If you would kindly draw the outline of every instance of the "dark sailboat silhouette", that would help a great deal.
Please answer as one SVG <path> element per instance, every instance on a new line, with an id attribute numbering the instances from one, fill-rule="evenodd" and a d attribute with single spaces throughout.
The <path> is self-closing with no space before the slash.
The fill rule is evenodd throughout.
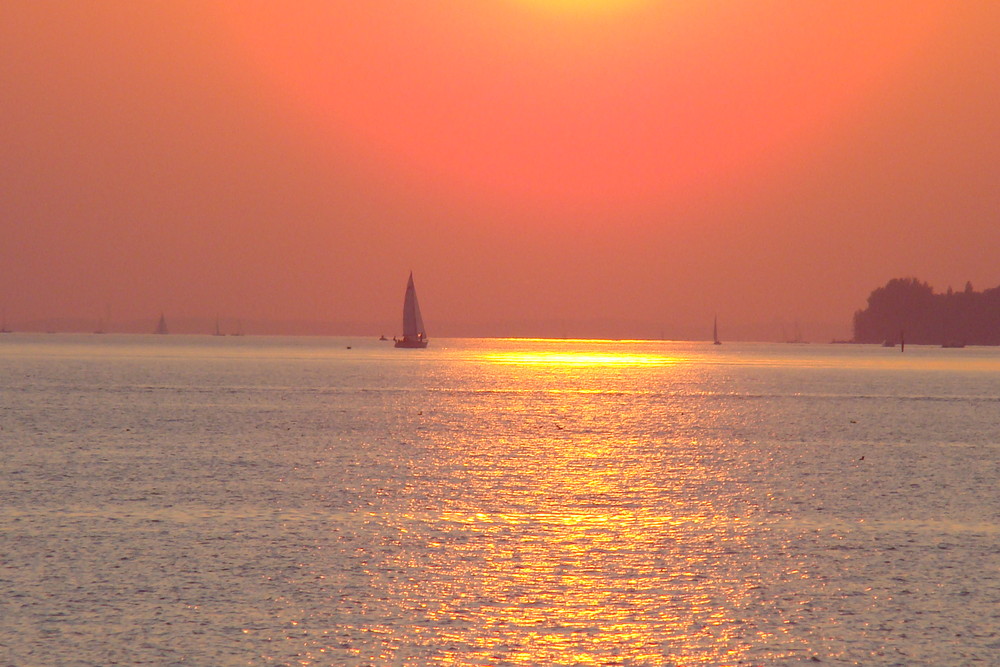
<path id="1" fill-rule="evenodd" d="M 713 321 L 713 345 L 720 345 L 722 344 L 719 338 L 718 334 L 717 319 L 717 315 Z"/>
<path id="2" fill-rule="evenodd" d="M 426 348 L 428 342 L 418 303 L 411 270 L 406 289 L 403 310 L 403 337 L 399 339 L 393 338 L 396 348 Z"/>

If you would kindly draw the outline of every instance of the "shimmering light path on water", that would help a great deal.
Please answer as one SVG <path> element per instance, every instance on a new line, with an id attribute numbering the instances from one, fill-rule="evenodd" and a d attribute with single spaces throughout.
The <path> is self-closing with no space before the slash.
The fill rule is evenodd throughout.
<path id="1" fill-rule="evenodd" d="M 364 340 L 21 335 L 0 336 L 2 462 L 0 466 L 0 661 L 12 664 L 663 664 L 967 664 L 991 664 L 1000 656 L 1000 493 L 1000 351 L 980 348 L 887 350 L 877 347 L 626 342 L 479 340 L 434 341 L 428 350 L 407 351 Z"/>

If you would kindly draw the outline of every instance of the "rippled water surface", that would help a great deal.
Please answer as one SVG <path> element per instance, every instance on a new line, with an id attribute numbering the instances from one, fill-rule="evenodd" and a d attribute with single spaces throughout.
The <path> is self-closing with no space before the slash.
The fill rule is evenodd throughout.
<path id="1" fill-rule="evenodd" d="M 377 341 L 342 339 L 20 335 L 0 336 L 0 665 L 190 664 L 195 665 L 567 665 L 1000 664 L 1000 350 L 847 346 L 435 339 L 427 350 L 397 350 Z"/>

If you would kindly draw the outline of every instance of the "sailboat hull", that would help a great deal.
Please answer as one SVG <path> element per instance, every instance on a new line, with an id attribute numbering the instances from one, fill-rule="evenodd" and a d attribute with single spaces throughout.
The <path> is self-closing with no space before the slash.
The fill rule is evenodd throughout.
<path id="1" fill-rule="evenodd" d="M 396 340 L 393 347 L 400 348 L 426 348 L 429 342 L 425 340 L 413 340 L 403 338 L 405 339 Z"/>

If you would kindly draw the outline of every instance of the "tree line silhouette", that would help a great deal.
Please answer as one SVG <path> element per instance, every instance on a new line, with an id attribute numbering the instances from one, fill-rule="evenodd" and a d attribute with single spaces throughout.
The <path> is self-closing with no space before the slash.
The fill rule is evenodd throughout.
<path id="1" fill-rule="evenodd" d="M 896 278 L 871 292 L 865 309 L 857 311 L 854 316 L 854 343 L 901 343 L 948 345 L 1000 345 L 1000 287 L 990 288 L 978 293 L 968 281 L 963 292 L 955 292 L 949 287 L 946 293 L 935 293 L 930 285 L 915 278 Z"/>

